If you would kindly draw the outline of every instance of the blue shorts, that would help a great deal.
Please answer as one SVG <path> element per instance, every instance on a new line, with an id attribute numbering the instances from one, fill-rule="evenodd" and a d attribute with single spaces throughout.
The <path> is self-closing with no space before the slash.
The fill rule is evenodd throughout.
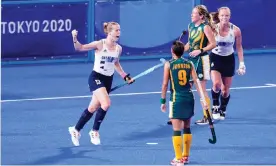
<path id="1" fill-rule="evenodd" d="M 101 74 L 94 71 L 92 71 L 89 77 L 88 82 L 89 87 L 90 91 L 91 92 L 92 92 L 102 87 L 105 87 L 107 91 L 107 93 L 110 93 L 111 88 L 113 79 L 113 75 L 111 76 L 106 76 Z"/>

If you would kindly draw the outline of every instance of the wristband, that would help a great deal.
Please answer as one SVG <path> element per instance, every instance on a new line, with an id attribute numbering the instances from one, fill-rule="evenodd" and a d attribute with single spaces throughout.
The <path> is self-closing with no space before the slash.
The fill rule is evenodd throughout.
<path id="1" fill-rule="evenodd" d="M 166 99 L 165 98 L 161 98 L 160 101 L 161 104 L 165 104 L 166 103 Z"/>
<path id="2" fill-rule="evenodd" d="M 121 73 L 120 76 L 124 79 L 127 74 L 125 73 Z"/>
<path id="3" fill-rule="evenodd" d="M 128 74 L 124 76 L 124 80 L 126 81 L 131 79 L 130 76 L 130 74 Z"/>

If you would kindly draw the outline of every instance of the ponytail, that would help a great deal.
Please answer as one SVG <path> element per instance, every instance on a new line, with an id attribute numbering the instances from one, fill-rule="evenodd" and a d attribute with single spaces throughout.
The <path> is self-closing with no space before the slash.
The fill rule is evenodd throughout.
<path id="1" fill-rule="evenodd" d="M 103 29 L 105 34 L 108 34 L 108 22 L 104 22 L 103 25 Z"/>

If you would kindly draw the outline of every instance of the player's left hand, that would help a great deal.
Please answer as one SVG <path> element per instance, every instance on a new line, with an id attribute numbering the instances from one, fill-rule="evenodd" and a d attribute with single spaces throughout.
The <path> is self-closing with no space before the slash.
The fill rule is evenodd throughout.
<path id="1" fill-rule="evenodd" d="M 161 111 L 165 113 L 166 111 L 166 104 L 161 104 L 161 108 L 160 106 L 161 110 Z"/>
<path id="2" fill-rule="evenodd" d="M 127 74 L 124 78 L 124 80 L 128 82 L 128 84 L 131 84 L 136 81 L 134 80 L 130 77 L 130 74 Z"/>
<path id="3" fill-rule="evenodd" d="M 201 52 L 201 50 L 195 50 L 191 52 L 188 54 L 192 57 L 195 57 L 199 55 Z"/>
<path id="4" fill-rule="evenodd" d="M 72 32 L 72 37 L 75 38 L 77 37 L 78 33 L 78 31 L 74 29 L 75 30 L 72 30 L 71 34 Z"/>
<path id="5" fill-rule="evenodd" d="M 239 70 L 238 68 L 237 72 L 239 75 L 244 75 L 246 72 L 246 68 L 244 62 L 240 62 L 239 65 Z"/>

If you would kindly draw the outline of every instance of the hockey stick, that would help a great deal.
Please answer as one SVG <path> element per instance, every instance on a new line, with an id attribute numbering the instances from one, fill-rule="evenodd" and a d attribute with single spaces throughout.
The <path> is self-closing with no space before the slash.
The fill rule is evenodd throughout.
<path id="1" fill-rule="evenodd" d="M 212 120 L 209 112 L 208 109 L 206 110 L 205 111 L 207 115 L 207 117 L 209 124 L 209 125 L 212 135 L 212 139 L 209 139 L 209 143 L 214 144 L 216 143 L 217 139 L 216 140 L 216 135 L 214 127 L 213 122 Z"/>
<path id="2" fill-rule="evenodd" d="M 212 137 L 212 139 L 209 139 L 209 143 L 214 144 L 215 144 L 217 140 L 216 137 L 214 126 L 212 120 L 208 109 L 205 109 L 207 110 L 203 110 L 206 112 L 208 121 L 209 122 L 209 126 L 211 131 Z M 199 90 L 200 95 L 202 99 L 200 100 L 205 104 L 203 105 L 207 105 L 207 103 L 202 89 L 199 79 L 197 79 L 197 82 Z"/>
<path id="3" fill-rule="evenodd" d="M 134 77 L 131 79 L 135 80 L 152 72 L 158 68 L 159 68 L 165 64 L 166 60 L 163 58 L 160 59 L 161 63 L 150 68 L 146 70 Z M 125 82 L 112 88 L 110 92 L 111 92 L 124 86 L 128 84 L 129 83 Z"/>
<path id="4" fill-rule="evenodd" d="M 182 36 L 187 34 L 187 31 L 185 30 L 183 30 L 178 40 L 180 41 L 182 37 Z"/>

